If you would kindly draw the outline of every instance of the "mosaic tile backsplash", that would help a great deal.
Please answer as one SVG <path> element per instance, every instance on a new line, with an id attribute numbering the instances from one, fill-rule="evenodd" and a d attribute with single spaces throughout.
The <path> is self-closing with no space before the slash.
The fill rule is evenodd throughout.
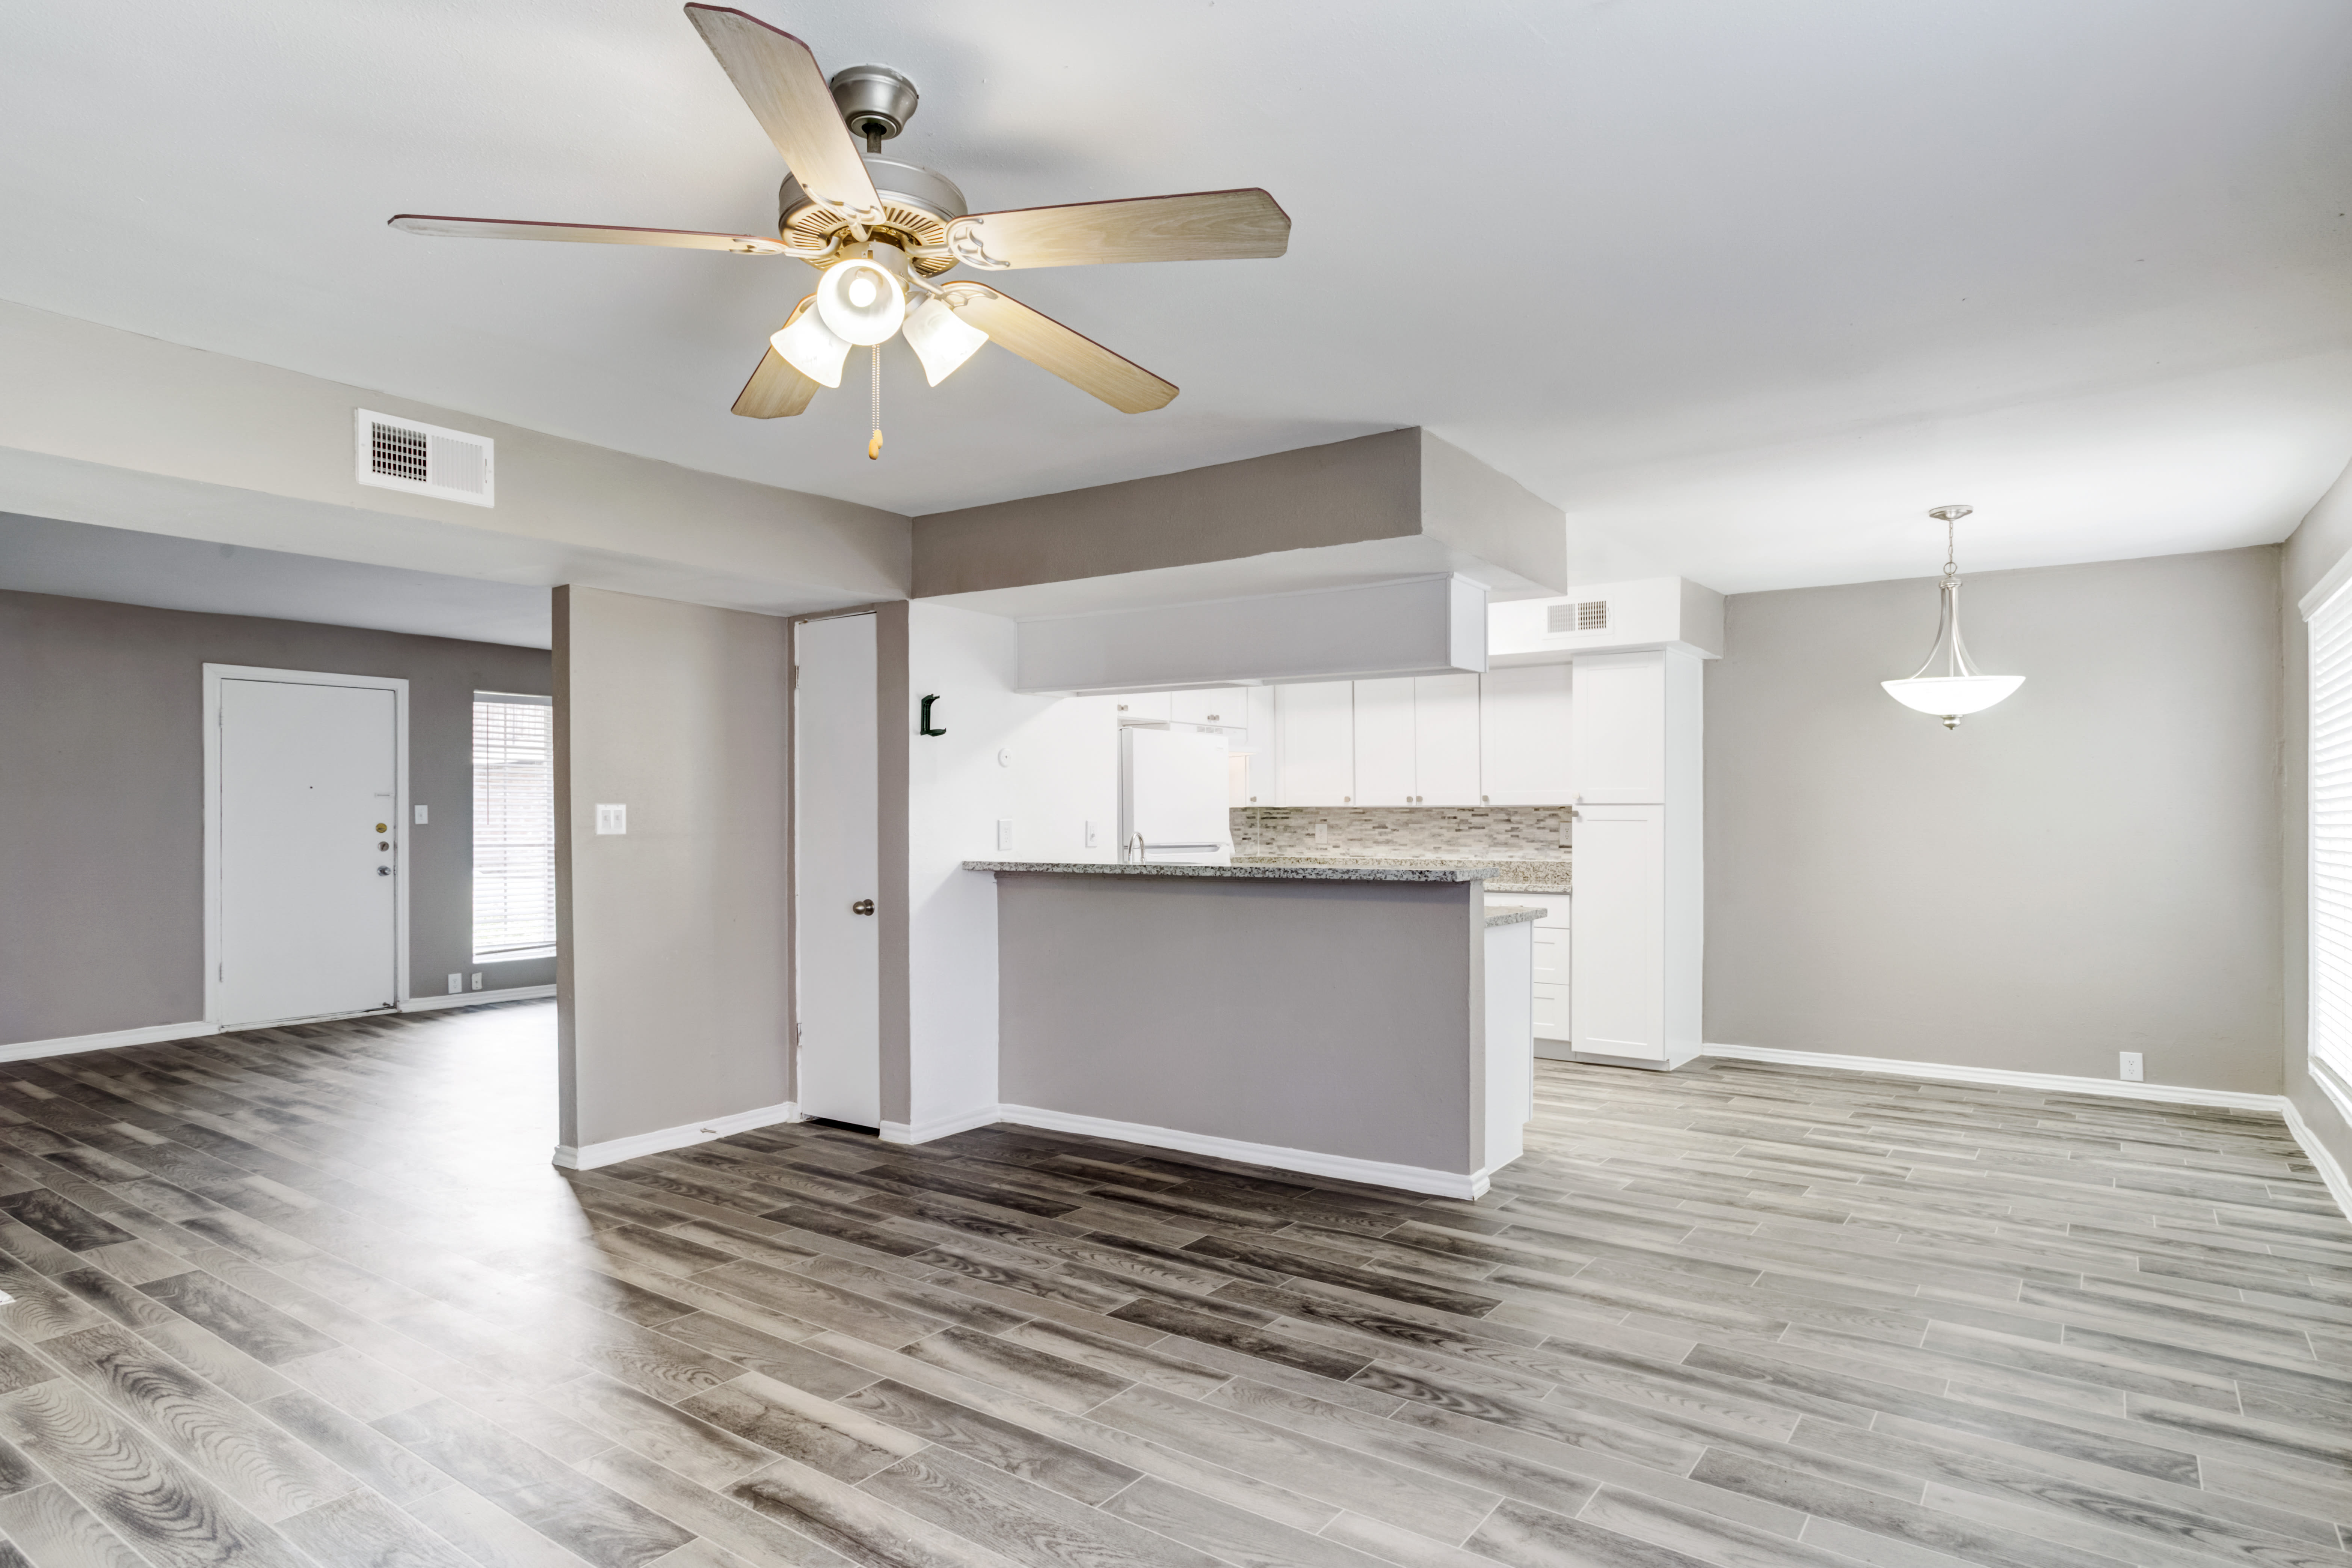
<path id="1" fill-rule="evenodd" d="M 1568 806 L 1349 808 L 1233 807 L 1231 818 L 1235 857 L 1528 860 L 1565 861 L 1570 858 L 1570 810 Z M 1318 840 L 1314 830 L 1320 824 L 1328 836 Z"/>

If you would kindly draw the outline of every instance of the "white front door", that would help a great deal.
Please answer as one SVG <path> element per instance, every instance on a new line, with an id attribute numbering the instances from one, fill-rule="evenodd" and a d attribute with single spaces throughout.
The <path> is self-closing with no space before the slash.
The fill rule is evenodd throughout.
<path id="1" fill-rule="evenodd" d="M 390 689 L 225 678 L 219 684 L 215 800 L 217 929 L 216 1021 L 227 1027 L 393 1007 L 397 997 L 399 764 L 396 697 Z"/>
<path id="2" fill-rule="evenodd" d="M 879 1127 L 878 751 L 877 617 L 863 614 L 801 623 L 796 629 L 793 724 L 795 933 L 799 1038 L 797 1099 L 801 1113 L 870 1128 Z"/>

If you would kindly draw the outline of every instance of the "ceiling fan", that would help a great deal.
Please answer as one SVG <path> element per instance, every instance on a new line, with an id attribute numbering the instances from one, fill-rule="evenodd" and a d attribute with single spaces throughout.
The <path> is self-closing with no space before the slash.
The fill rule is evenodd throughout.
<path id="1" fill-rule="evenodd" d="M 1177 386 L 989 285 L 964 278 L 934 281 L 960 264 L 982 271 L 1104 263 L 1274 258 L 1286 252 L 1290 220 L 1266 191 L 1248 188 L 971 214 L 960 188 L 937 171 L 880 156 L 880 144 L 901 132 L 919 100 L 914 83 L 887 66 L 855 66 L 826 79 L 805 43 L 737 9 L 688 3 L 684 10 L 783 158 L 789 172 L 782 186 L 777 237 L 405 214 L 391 218 L 392 227 L 422 235 L 658 246 L 796 258 L 821 270 L 819 287 L 793 308 L 732 405 L 734 414 L 765 419 L 801 414 L 820 387 L 837 387 L 851 348 L 869 345 L 877 353 L 876 429 L 867 455 L 879 457 L 878 345 L 902 331 L 934 386 L 992 341 L 1128 414 L 1160 408 L 1178 395 Z"/>

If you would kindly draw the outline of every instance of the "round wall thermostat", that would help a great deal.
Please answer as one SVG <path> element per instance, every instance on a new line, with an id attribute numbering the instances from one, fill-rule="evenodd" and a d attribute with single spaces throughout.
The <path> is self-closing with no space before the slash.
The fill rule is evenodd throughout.
<path id="1" fill-rule="evenodd" d="M 1003 767 L 1009 767 L 1013 765 L 1013 754 L 1010 748 L 1001 748 L 996 754 L 998 764 Z"/>

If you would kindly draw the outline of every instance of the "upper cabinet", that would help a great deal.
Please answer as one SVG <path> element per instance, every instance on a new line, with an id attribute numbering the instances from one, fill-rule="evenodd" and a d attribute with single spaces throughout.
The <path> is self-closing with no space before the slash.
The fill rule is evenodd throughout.
<path id="1" fill-rule="evenodd" d="M 1233 730 L 1246 730 L 1248 715 L 1248 700 L 1251 689 L 1236 687 L 1176 691 L 1163 695 L 1169 705 L 1167 716 L 1175 722 L 1218 727 Z"/>
<path id="2" fill-rule="evenodd" d="M 1560 805 L 1571 802 L 1570 733 L 1571 667 L 1566 664 L 1546 664 L 1490 669 L 1480 680 L 1479 746 L 1482 759 L 1480 795 L 1483 803 L 1499 805 Z"/>
<path id="3" fill-rule="evenodd" d="M 1356 805 L 1353 687 L 1349 682 L 1320 682 L 1281 686 L 1276 689 L 1275 706 L 1278 804 L 1288 806 L 1333 806 Z"/>
<path id="4" fill-rule="evenodd" d="M 1152 721 L 1162 722 L 1171 721 L 1172 693 L 1162 691 L 1120 695 L 1116 700 L 1117 716 L 1121 722 Z"/>
<path id="5" fill-rule="evenodd" d="M 1573 700 L 1578 733 L 1573 753 L 1572 791 L 1576 802 L 1597 804 L 1655 804 L 1664 802 L 1667 779 L 1667 664 L 1663 651 L 1582 656 L 1573 663 Z"/>
<path id="6" fill-rule="evenodd" d="M 1475 805 L 1481 803 L 1482 784 L 1480 676 L 1470 673 L 1414 679 L 1415 804 L 1433 805 Z"/>
<path id="7" fill-rule="evenodd" d="M 1413 681 L 1412 678 L 1354 681 L 1354 719 L 1353 740 L 1355 805 L 1396 806 L 1414 804 L 1415 781 Z"/>

